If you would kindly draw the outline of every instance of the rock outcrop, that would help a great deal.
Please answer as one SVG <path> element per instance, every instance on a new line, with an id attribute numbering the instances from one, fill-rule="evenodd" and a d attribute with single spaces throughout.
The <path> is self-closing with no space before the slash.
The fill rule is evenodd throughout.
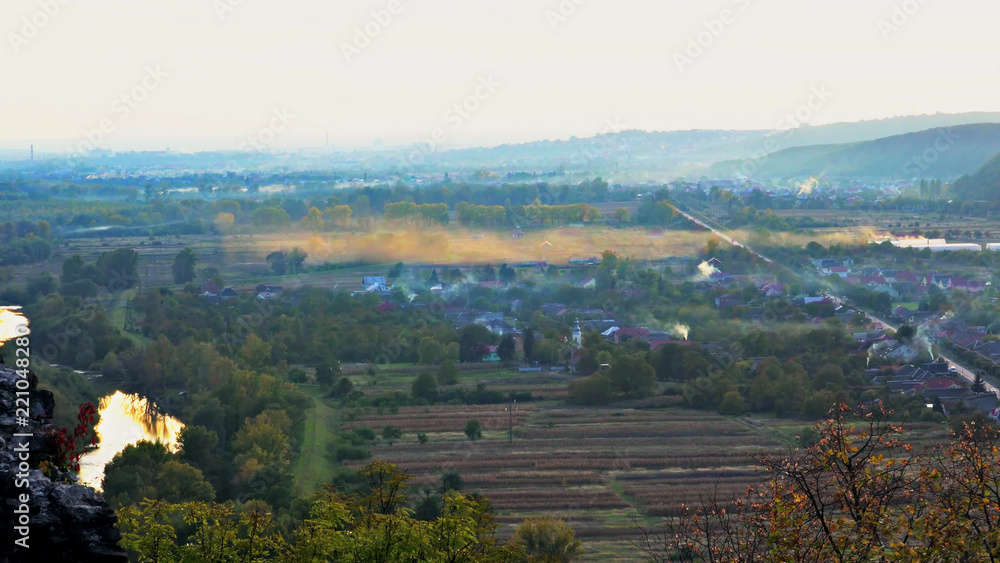
<path id="1" fill-rule="evenodd" d="M 54 400 L 51 392 L 38 390 L 34 376 L 29 382 L 30 415 L 26 426 L 18 425 L 17 400 L 17 374 L 12 366 L 0 364 L 0 500 L 4 503 L 0 512 L 0 563 L 31 562 L 128 562 L 127 553 L 119 545 L 120 534 L 116 527 L 117 515 L 95 490 L 75 483 L 75 474 L 61 473 L 51 480 L 36 468 L 39 461 L 55 454 L 55 442 L 51 437 Z M 15 543 L 23 535 L 16 530 L 23 510 L 27 504 L 29 530 L 27 550 Z M 30 469 L 25 476 L 18 468 L 21 444 L 27 444 Z M 15 437 L 14 433 L 29 433 L 31 438 Z M 20 502 L 23 494 L 31 496 L 27 503 Z"/>

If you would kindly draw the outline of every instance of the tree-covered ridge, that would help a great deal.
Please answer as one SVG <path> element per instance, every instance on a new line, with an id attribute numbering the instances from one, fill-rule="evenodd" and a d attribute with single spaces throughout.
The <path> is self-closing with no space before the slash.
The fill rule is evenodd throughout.
<path id="1" fill-rule="evenodd" d="M 924 177 L 953 178 L 975 171 L 1000 151 L 1000 124 L 986 123 L 932 129 L 857 143 L 804 146 L 784 149 L 754 160 L 753 177 L 808 177 L 913 178 Z M 715 175 L 728 178 L 739 177 L 741 169 L 747 161 L 734 160 L 713 165 L 709 170 Z M 779 135 L 775 146 L 782 146 Z"/>
<path id="2" fill-rule="evenodd" d="M 1000 201 L 1000 155 L 997 155 L 975 172 L 961 177 L 952 185 L 952 191 L 957 198 L 965 200 L 986 201 Z"/>

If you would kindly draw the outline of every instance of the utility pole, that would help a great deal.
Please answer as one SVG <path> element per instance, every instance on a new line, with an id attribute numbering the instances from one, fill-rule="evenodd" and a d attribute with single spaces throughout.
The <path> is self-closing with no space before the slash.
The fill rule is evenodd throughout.
<path id="1" fill-rule="evenodd" d="M 509 396 L 509 405 L 508 409 L 509 419 L 509 443 L 513 443 L 513 435 L 512 431 L 513 427 L 512 420 L 513 405 L 514 405 L 516 401 L 513 401 L 512 392 Z"/>
<path id="2" fill-rule="evenodd" d="M 127 296 L 126 307 L 126 314 L 123 329 L 124 331 L 129 332 L 131 327 L 129 326 L 132 324 L 131 309 L 131 301 L 129 296 Z"/>

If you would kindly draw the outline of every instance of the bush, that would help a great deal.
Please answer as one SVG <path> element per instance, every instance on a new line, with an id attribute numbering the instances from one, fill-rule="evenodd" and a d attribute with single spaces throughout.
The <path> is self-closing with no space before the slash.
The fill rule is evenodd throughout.
<path id="1" fill-rule="evenodd" d="M 473 419 L 468 421 L 465 427 L 465 433 L 470 440 L 476 440 L 482 437 L 482 424 L 477 419 Z"/>
<path id="2" fill-rule="evenodd" d="M 331 395 L 336 398 L 341 398 L 350 396 L 354 391 L 354 386 L 350 379 L 346 377 L 342 377 L 337 383 L 331 391 Z"/>
<path id="3" fill-rule="evenodd" d="M 463 489 L 464 484 L 463 480 L 459 473 L 455 471 L 449 471 L 442 474 L 441 484 L 439 490 L 440 493 L 444 494 L 451 490 L 459 491 Z"/>
<path id="4" fill-rule="evenodd" d="M 291 368 L 288 373 L 288 378 L 290 382 L 295 383 L 304 383 L 306 380 L 306 372 L 298 368 Z"/>
<path id="5" fill-rule="evenodd" d="M 477 404 L 481 405 L 488 404 L 498 404 L 508 401 L 508 396 L 502 392 L 486 389 L 485 384 L 479 383 L 474 391 L 470 392 L 466 395 L 466 404 Z"/>
<path id="6" fill-rule="evenodd" d="M 442 385 L 453 385 L 459 383 L 460 371 L 452 359 L 446 359 L 440 364 L 437 376 L 437 381 Z"/>
<path id="7" fill-rule="evenodd" d="M 729 391 L 724 396 L 718 408 L 718 412 L 723 415 L 732 415 L 730 416 L 740 415 L 746 412 L 746 401 L 738 391 Z"/>
<path id="8" fill-rule="evenodd" d="M 369 427 L 358 427 L 353 430 L 353 435 L 358 441 L 351 440 L 354 445 L 358 445 L 374 441 L 376 438 L 376 434 L 375 430 Z"/>
<path id="9" fill-rule="evenodd" d="M 571 400 L 577 404 L 588 405 L 605 405 L 611 402 L 613 397 L 613 383 L 605 374 L 599 373 L 578 380 L 572 383 L 569 388 L 569 395 Z"/>
<path id="10" fill-rule="evenodd" d="M 382 437 L 391 445 L 398 439 L 402 438 L 403 434 L 402 430 L 398 427 L 393 425 L 388 425 L 383 428 Z"/>
<path id="11" fill-rule="evenodd" d="M 432 374 L 425 373 L 418 376 L 414 381 L 411 388 L 411 393 L 414 398 L 419 399 L 423 399 L 431 403 L 438 399 L 438 391 L 436 379 Z"/>
<path id="12" fill-rule="evenodd" d="M 548 517 L 524 520 L 516 529 L 512 542 L 521 545 L 528 555 L 542 560 L 562 563 L 566 563 L 576 560 L 582 551 L 582 542 L 575 537 L 575 532 L 563 521 Z"/>
<path id="13" fill-rule="evenodd" d="M 333 459 L 339 462 L 344 461 L 363 460 L 371 457 L 370 452 L 364 447 L 347 444 L 338 444 L 332 443 L 328 445 L 328 452 Z"/>

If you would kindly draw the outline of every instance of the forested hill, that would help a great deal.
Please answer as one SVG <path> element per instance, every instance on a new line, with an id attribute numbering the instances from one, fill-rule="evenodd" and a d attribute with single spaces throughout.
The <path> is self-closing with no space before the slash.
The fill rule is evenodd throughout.
<path id="1" fill-rule="evenodd" d="M 976 124 L 944 128 L 937 128 L 858 143 L 798 147 L 776 152 L 759 161 L 755 177 L 792 177 L 815 176 L 869 178 L 907 178 L 928 177 L 950 179 L 975 171 L 1000 151 L 1000 124 Z M 729 176 L 746 167 L 744 161 L 729 161 L 712 165 L 711 172 L 716 175 Z"/>
<path id="2" fill-rule="evenodd" d="M 819 126 L 804 126 L 796 129 L 794 137 L 781 145 L 788 148 L 803 146 L 853 143 L 869 141 L 939 128 L 977 124 L 1000 123 L 1000 113 L 990 112 L 969 112 L 971 113 L 921 115 L 889 118 L 869 121 L 836 123 Z"/>
<path id="3" fill-rule="evenodd" d="M 1000 155 L 997 155 L 976 172 L 959 178 L 953 185 L 952 192 L 956 198 L 967 200 L 980 201 L 1000 200 Z"/>
<path id="4" fill-rule="evenodd" d="M 523 165 L 560 163 L 568 169 L 590 166 L 603 161 L 624 163 L 629 162 L 655 168 L 683 168 L 688 165 L 745 157 L 760 150 L 769 136 L 779 132 L 771 130 L 716 130 L 654 131 L 620 130 L 626 124 L 609 121 L 605 133 L 592 137 L 541 141 L 447 151 L 438 156 L 442 161 L 453 164 L 480 164 L 517 163 Z M 878 120 L 838 123 L 816 126 L 802 126 L 794 129 L 794 134 L 782 138 L 779 144 L 783 148 L 865 142 L 938 128 L 992 123 L 1000 125 L 1000 113 L 974 112 L 957 114 L 942 114 L 895 117 Z M 975 170 L 975 165 L 954 175 Z M 788 125 L 795 124 L 785 119 Z"/>

